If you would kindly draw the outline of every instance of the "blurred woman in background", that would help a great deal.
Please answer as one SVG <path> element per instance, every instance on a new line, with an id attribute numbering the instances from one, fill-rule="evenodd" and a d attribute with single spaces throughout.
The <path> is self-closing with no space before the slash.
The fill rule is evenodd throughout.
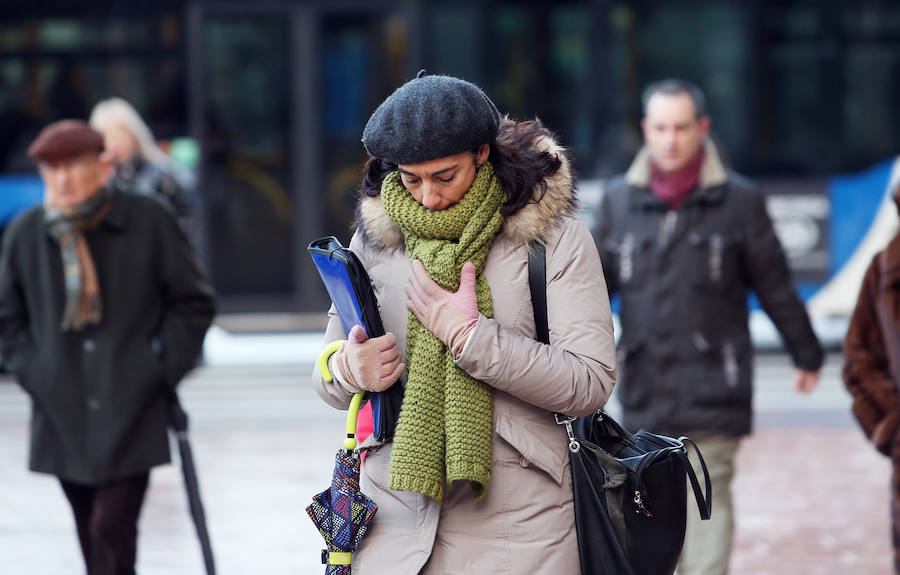
<path id="1" fill-rule="evenodd" d="M 198 197 L 195 188 L 195 179 L 192 173 L 174 163 L 168 155 L 159 148 L 149 128 L 134 108 L 125 100 L 115 97 L 100 102 L 93 108 L 89 124 L 103 135 L 106 158 L 112 162 L 115 170 L 109 185 L 118 189 L 155 197 L 167 205 L 173 212 L 179 224 L 198 254 L 202 255 L 202 231 Z"/>

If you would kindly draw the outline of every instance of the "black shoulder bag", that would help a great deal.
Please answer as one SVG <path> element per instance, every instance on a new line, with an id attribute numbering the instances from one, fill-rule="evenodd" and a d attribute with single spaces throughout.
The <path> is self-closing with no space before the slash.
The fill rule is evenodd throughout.
<path id="1" fill-rule="evenodd" d="M 557 423 L 565 426 L 568 436 L 579 553 L 582 575 L 673 575 L 684 541 L 687 513 L 686 476 L 690 480 L 701 518 L 709 519 L 711 512 L 711 482 L 702 456 L 693 441 L 686 437 L 675 439 L 641 430 L 632 435 L 602 410 L 592 415 L 578 418 L 554 414 Z M 529 252 L 529 281 L 538 340 L 549 345 L 549 334 L 546 298 L 546 266 L 544 245 L 533 244 Z M 688 460 L 685 443 L 694 445 L 705 476 L 706 498 Z"/>

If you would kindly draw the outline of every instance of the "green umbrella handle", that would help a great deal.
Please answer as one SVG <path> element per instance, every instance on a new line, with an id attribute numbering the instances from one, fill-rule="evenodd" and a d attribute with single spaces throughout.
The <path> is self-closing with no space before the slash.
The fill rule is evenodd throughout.
<path id="1" fill-rule="evenodd" d="M 357 425 L 358 412 L 365 392 L 361 391 L 354 394 L 348 409 L 346 424 L 346 437 L 344 441 L 344 448 L 348 451 L 353 451 L 357 445 L 357 441 L 355 437 Z"/>
<path id="2" fill-rule="evenodd" d="M 344 441 L 344 448 L 348 451 L 352 451 L 357 447 L 357 442 L 355 437 L 357 424 L 358 413 L 365 391 L 361 391 L 354 394 L 348 409 L 346 425 L 346 438 Z M 328 367 L 328 360 L 340 347 L 345 340 L 339 340 L 330 343 L 323 348 L 318 360 L 318 368 L 322 377 L 325 382 L 329 382 L 333 381 L 333 376 Z"/>
<path id="3" fill-rule="evenodd" d="M 323 380 L 327 383 L 331 383 L 333 380 L 333 376 L 329 370 L 328 363 L 329 357 L 339 350 L 341 346 L 346 340 L 337 340 L 326 345 L 320 353 L 317 363 L 318 368 Z"/>

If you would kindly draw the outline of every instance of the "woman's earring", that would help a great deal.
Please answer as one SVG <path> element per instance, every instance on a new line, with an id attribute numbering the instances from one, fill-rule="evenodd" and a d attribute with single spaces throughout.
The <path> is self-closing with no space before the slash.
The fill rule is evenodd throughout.
<path id="1" fill-rule="evenodd" d="M 478 171 L 482 165 L 482 163 L 475 163 L 476 171 Z"/>

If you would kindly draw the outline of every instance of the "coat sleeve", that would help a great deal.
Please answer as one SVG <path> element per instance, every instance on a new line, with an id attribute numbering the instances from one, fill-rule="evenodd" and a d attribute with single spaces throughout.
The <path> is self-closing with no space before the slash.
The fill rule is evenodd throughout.
<path id="1" fill-rule="evenodd" d="M 876 304 L 878 296 L 879 272 L 876 257 L 867 270 L 844 342 L 845 359 L 843 369 L 843 380 L 853 399 L 852 411 L 866 435 L 880 452 L 889 454 L 898 426 L 900 406 L 896 385 L 891 377 L 888 356 L 885 347 L 885 342 L 877 315 Z"/>
<path id="2" fill-rule="evenodd" d="M 29 326 L 29 316 L 20 279 L 19 271 L 14 244 L 15 229 L 8 228 L 3 238 L 2 255 L 0 259 L 0 356 L 6 369 L 17 376 L 21 375 L 34 356 L 36 348 Z M 19 377 L 20 382 L 24 383 L 23 378 Z"/>
<path id="3" fill-rule="evenodd" d="M 611 312 L 601 263 L 589 232 L 580 220 L 570 219 L 556 241 L 547 246 L 547 301 L 550 345 L 543 344 L 529 336 L 501 326 L 496 320 L 480 316 L 475 328 L 457 362 L 460 367 L 477 379 L 541 408 L 574 416 L 589 414 L 602 407 L 610 396 L 616 379 L 615 350 Z"/>
<path id="4" fill-rule="evenodd" d="M 619 268 L 618 251 L 612 240 L 612 200 L 608 192 L 603 194 L 603 198 L 594 212 L 595 219 L 593 233 L 594 242 L 601 258 L 602 266 L 609 298 L 614 296 L 619 290 L 618 272 Z"/>
<path id="5" fill-rule="evenodd" d="M 776 326 L 795 365 L 805 370 L 818 371 L 824 362 L 824 352 L 813 330 L 805 307 L 796 292 L 786 258 L 767 211 L 762 193 L 754 189 L 747 189 L 746 194 L 748 202 L 745 219 L 746 224 L 744 232 L 745 242 L 744 253 L 750 280 L 763 308 Z"/>
<path id="6" fill-rule="evenodd" d="M 161 346 L 160 355 L 167 383 L 175 387 L 188 371 L 192 369 L 202 349 L 205 334 L 215 314 L 215 304 L 213 290 L 194 251 L 174 218 L 160 207 L 157 218 L 159 274 L 163 300 L 163 309 L 158 331 Z"/>

